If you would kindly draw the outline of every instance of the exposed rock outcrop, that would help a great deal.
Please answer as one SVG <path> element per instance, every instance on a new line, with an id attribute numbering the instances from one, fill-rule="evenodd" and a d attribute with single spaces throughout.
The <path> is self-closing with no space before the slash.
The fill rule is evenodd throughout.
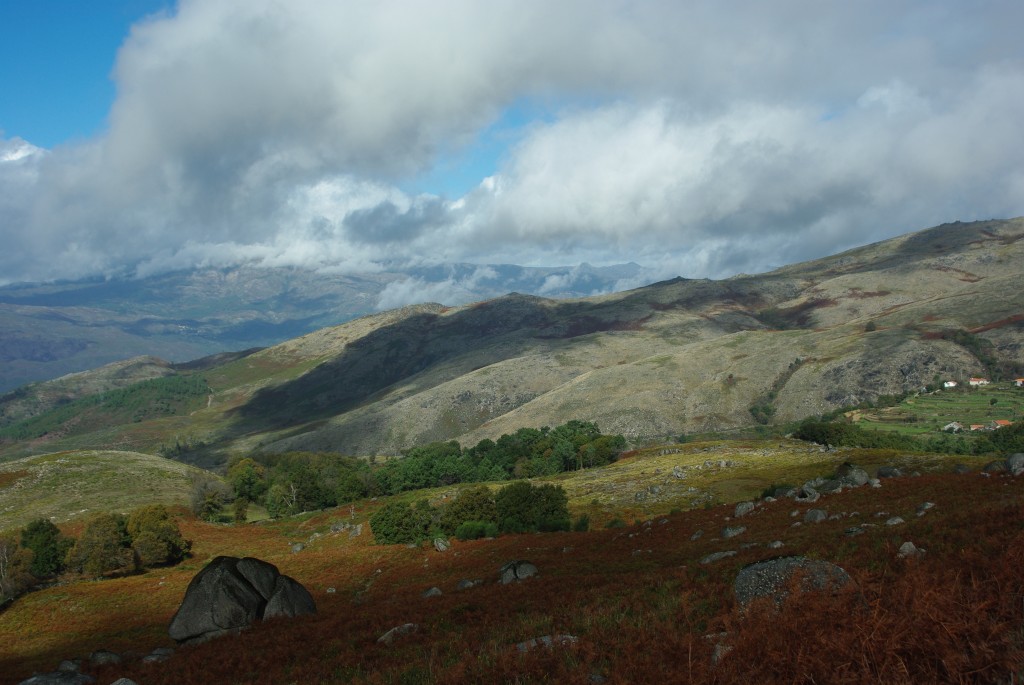
<path id="1" fill-rule="evenodd" d="M 803 591 L 838 589 L 850 581 L 850 577 L 844 569 L 828 562 L 801 557 L 784 557 L 755 563 L 743 568 L 738 574 L 734 583 L 734 592 L 738 603 L 744 607 L 757 598 L 769 598 L 779 605 L 787 598 L 792 579 L 799 576 L 799 588 Z"/>

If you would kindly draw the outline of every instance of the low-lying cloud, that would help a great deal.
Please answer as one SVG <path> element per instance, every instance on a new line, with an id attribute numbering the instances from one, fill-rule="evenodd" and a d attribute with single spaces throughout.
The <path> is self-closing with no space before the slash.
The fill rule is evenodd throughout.
<path id="1" fill-rule="evenodd" d="M 968 6 L 933 2 L 807 2 L 706 4 L 598 1 L 321 3 L 310 0 L 183 0 L 173 13 L 137 24 L 121 49 L 114 74 L 118 89 L 107 132 L 93 140 L 44 150 L 0 133 L 0 281 L 138 273 L 242 262 L 348 272 L 380 270 L 384 265 L 456 262 L 544 264 L 642 262 L 660 276 L 718 276 L 758 271 L 938 223 L 1024 214 L 1024 52 L 1014 30 L 1024 23 L 1024 6 L 1010 1 Z M 509 133 L 515 141 L 486 179 L 460 199 L 401 191 L 445 154 L 465 148 L 506 109 L 530 101 L 545 115 Z M 380 302 L 405 303 L 411 295 L 454 303 L 468 291 L 456 278 L 436 283 L 413 279 L 390 284 Z"/>

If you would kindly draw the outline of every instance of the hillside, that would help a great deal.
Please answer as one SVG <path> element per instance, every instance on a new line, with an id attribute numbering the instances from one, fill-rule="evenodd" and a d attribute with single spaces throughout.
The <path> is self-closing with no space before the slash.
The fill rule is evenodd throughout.
<path id="1" fill-rule="evenodd" d="M 385 303 L 422 288 L 436 287 L 461 302 L 498 296 L 511 290 L 541 292 L 554 297 L 569 297 L 609 291 L 622 279 L 640 280 L 643 269 L 634 263 L 595 268 L 585 264 L 574 267 L 521 267 L 513 265 L 446 265 L 345 274 L 286 267 L 249 267 L 202 268 L 161 274 L 39 284 L 28 283 L 0 286 L 0 392 L 34 381 L 42 381 L 135 356 L 157 356 L 176 362 L 221 352 L 265 346 L 376 311 Z"/>
<path id="2" fill-rule="evenodd" d="M 455 541 L 446 553 L 429 546 L 375 545 L 364 523 L 385 501 L 372 501 L 259 525 L 226 526 L 181 519 L 184 534 L 194 542 L 192 558 L 177 566 L 110 580 L 68 583 L 25 595 L 0 615 L 0 682 L 16 683 L 34 671 L 52 670 L 60 661 L 104 649 L 126 655 L 119 666 L 86 667 L 104 685 L 124 676 L 141 683 L 280 682 L 431 683 L 515 682 L 616 683 L 655 682 L 1014 682 L 1024 663 L 1019 627 L 1024 618 L 1016 589 L 1024 580 L 1023 477 L 949 473 L 953 460 L 852 449 L 831 453 L 794 442 L 760 441 L 743 445 L 703 443 L 640 451 L 609 467 L 567 475 L 560 481 L 577 495 L 569 503 L 573 516 L 597 506 L 591 532 L 507 535 L 491 540 Z M 310 589 L 319 608 L 316 617 L 266 622 L 240 634 L 192 647 L 175 647 L 166 630 L 190 580 L 215 555 L 263 557 Z M 769 603 L 742 610 L 733 592 L 734 579 L 745 565 L 779 556 L 803 555 L 838 563 L 855 581 L 837 593 L 812 593 L 788 599 L 780 611 Z M 865 465 L 895 464 L 923 473 L 825 496 L 815 504 L 764 500 L 739 520 L 733 503 L 751 498 L 767 479 L 829 474 L 842 459 Z M 624 476 L 637 489 L 660 483 L 678 466 L 697 486 L 720 492 L 719 504 L 676 513 L 672 497 L 621 506 L 587 490 L 617 485 Z M 497 583 L 499 567 L 512 559 L 529 560 L 540 570 L 536 578 L 508 586 Z M 572 635 L 566 645 L 522 651 L 515 645 L 546 635 Z M 416 630 L 387 646 L 377 641 L 389 628 L 414 622 Z M 139 659 L 155 647 L 176 648 L 169 660 L 153 666 Z M 926 551 L 921 557 L 902 559 L 897 552 L 907 540 Z M 613 515 L 627 519 L 626 527 L 604 528 Z M 479 586 L 457 590 L 461 579 L 481 579 Z M 808 511 L 822 510 L 828 518 L 813 523 Z M 436 501 L 445 491 L 418 492 Z M 422 596 L 432 586 L 441 589 L 440 596 Z M 726 527 L 744 529 L 727 539 Z M 43 629 L 59 621 L 60 631 Z"/>
<path id="3" fill-rule="evenodd" d="M 46 518 L 62 523 L 100 511 L 126 512 L 139 506 L 157 503 L 178 506 L 187 505 L 194 477 L 211 475 L 192 467 L 167 459 L 139 453 L 106 450 L 64 452 L 20 459 L 0 465 L 0 531 L 18 528 L 35 519 Z"/>
<path id="4" fill-rule="evenodd" d="M 27 438 L 10 424 L 0 459 L 56 449 L 100 448 L 115 442 L 120 448 L 163 453 L 206 465 L 221 463 L 233 451 L 327 450 L 355 455 L 393 454 L 414 445 L 455 438 L 469 444 L 528 426 L 553 425 L 572 419 L 596 421 L 605 433 L 621 433 L 635 443 L 687 433 L 722 430 L 767 421 L 784 422 L 923 387 L 937 378 L 1019 374 L 1024 367 L 1024 240 L 1024 219 L 941 226 L 758 276 L 741 276 L 721 281 L 676 279 L 621 293 L 574 300 L 554 300 L 515 294 L 460 307 L 419 305 L 368 316 L 234 359 L 174 374 L 199 374 L 210 390 L 205 404 L 133 423 L 93 415 L 88 427 L 68 425 Z"/>

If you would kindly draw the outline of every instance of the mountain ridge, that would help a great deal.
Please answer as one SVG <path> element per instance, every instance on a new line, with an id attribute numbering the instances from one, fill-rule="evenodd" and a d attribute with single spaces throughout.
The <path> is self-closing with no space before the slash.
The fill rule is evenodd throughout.
<path id="1" fill-rule="evenodd" d="M 206 405 L 187 416 L 171 416 L 118 433 L 129 449 L 154 450 L 184 432 L 204 449 L 180 456 L 212 464 L 240 451 L 324 450 L 356 455 L 395 454 L 418 443 L 454 439 L 469 443 L 527 426 L 554 425 L 576 418 L 598 422 L 604 432 L 621 433 L 634 442 L 688 433 L 748 426 L 758 421 L 791 421 L 879 397 L 916 390 L 938 378 L 1024 370 L 1024 276 L 1018 266 L 1024 253 L 1024 219 L 944 225 L 759 275 L 718 280 L 674 279 L 627 291 L 585 298 L 556 300 L 517 293 L 453 308 L 430 303 L 369 315 L 203 369 L 211 391 Z M 85 448 L 109 433 L 55 440 L 57 446 Z"/>

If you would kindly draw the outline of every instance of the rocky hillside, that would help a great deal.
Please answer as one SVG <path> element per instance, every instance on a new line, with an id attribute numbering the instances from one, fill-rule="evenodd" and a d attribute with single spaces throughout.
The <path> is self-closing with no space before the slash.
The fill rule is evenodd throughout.
<path id="1" fill-rule="evenodd" d="M 211 389 L 205 408 L 124 428 L 116 434 L 126 449 L 154 449 L 183 434 L 204 449 L 182 457 L 215 462 L 232 450 L 329 450 L 352 454 L 392 454 L 415 444 L 453 437 L 469 443 L 527 426 L 554 425 L 574 418 L 596 421 L 604 432 L 621 433 L 634 440 L 749 425 L 757 421 L 788 421 L 883 395 L 915 390 L 939 378 L 1020 373 L 1024 364 L 1024 240 L 1024 219 L 942 226 L 765 274 L 717 281 L 677 279 L 626 292 L 575 300 L 553 300 L 517 294 L 455 308 L 424 304 L 370 316 L 310 334 L 241 358 L 187 373 L 201 373 Z M 49 444 L 43 435 L 29 448 L 23 442 L 3 449 L 7 455 L 68 445 L 86 448 L 112 435 L 68 432 Z"/>

